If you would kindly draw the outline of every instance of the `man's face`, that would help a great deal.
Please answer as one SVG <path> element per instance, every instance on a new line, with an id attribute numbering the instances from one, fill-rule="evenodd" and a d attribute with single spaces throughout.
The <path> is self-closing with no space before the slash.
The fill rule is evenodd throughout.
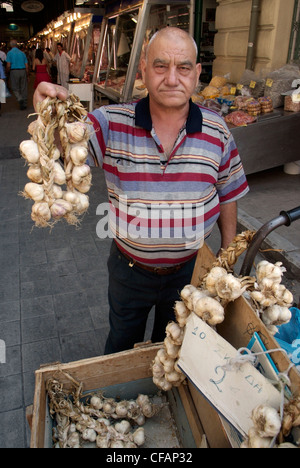
<path id="1" fill-rule="evenodd" d="M 58 52 L 61 53 L 63 49 L 60 45 L 58 47 L 57 45 Z"/>
<path id="2" fill-rule="evenodd" d="M 198 82 L 201 71 L 201 65 L 196 63 L 196 51 L 191 40 L 178 37 L 161 36 L 155 39 L 149 48 L 147 61 L 143 60 L 142 65 L 142 74 L 144 82 L 147 87 L 150 97 L 155 103 L 165 108 L 179 108 L 185 106 L 194 92 Z"/>

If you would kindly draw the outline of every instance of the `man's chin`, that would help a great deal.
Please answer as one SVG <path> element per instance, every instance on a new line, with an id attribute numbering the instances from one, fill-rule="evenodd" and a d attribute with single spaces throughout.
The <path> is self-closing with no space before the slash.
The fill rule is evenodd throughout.
<path id="1" fill-rule="evenodd" d="M 181 94 L 170 94 L 166 93 L 161 95 L 160 96 L 159 102 L 165 107 L 180 108 L 186 105 L 188 100 Z"/>

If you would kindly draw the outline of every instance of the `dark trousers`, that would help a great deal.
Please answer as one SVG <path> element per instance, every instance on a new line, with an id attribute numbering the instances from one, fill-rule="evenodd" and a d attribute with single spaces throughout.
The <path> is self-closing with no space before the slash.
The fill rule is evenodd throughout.
<path id="1" fill-rule="evenodd" d="M 110 324 L 110 330 L 104 353 L 109 354 L 133 348 L 134 344 L 143 341 L 149 312 L 155 306 L 155 319 L 151 339 L 153 343 L 164 341 L 165 335 L 165 328 L 169 321 L 174 320 L 174 309 L 175 301 L 180 300 L 180 292 L 186 284 L 190 283 L 192 276 L 195 262 L 195 258 L 185 264 L 178 272 L 163 276 L 150 272 L 136 266 L 130 267 L 129 262 L 121 253 L 113 241 L 108 261 L 109 281 L 108 295 L 110 308 L 109 318 Z"/>

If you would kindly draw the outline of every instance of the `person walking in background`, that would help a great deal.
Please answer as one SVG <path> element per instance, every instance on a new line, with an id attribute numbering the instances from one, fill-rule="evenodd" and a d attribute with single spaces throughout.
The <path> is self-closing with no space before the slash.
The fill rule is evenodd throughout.
<path id="1" fill-rule="evenodd" d="M 66 53 L 68 52 L 64 51 L 62 43 L 58 43 L 57 45 L 57 49 L 58 51 L 54 58 L 55 63 L 56 62 L 58 73 L 57 83 L 64 87 L 64 88 L 68 89 L 68 84 L 70 72 L 70 67 L 71 57 Z"/>
<path id="2" fill-rule="evenodd" d="M 54 56 L 50 49 L 51 48 L 46 48 L 44 52 L 44 56 L 47 61 L 52 82 L 55 83 L 57 82 L 57 69 L 55 65 L 54 64 Z"/>
<path id="3" fill-rule="evenodd" d="M 28 61 L 25 53 L 20 50 L 17 46 L 17 41 L 15 40 L 10 41 L 11 49 L 8 53 L 6 58 L 7 66 L 7 71 L 9 75 L 11 88 L 19 103 L 21 111 L 27 108 L 28 88 L 28 78 L 29 74 Z"/>
<path id="4" fill-rule="evenodd" d="M 0 59 L 0 117 L 1 115 L 1 105 L 6 102 L 6 85 L 5 80 L 6 78 L 3 65 L 2 66 L 2 62 Z"/>
<path id="5" fill-rule="evenodd" d="M 33 64 L 33 71 L 35 71 L 36 75 L 34 85 L 34 89 L 36 89 L 39 83 L 44 82 L 42 81 L 50 82 L 52 81 L 49 72 L 49 68 L 48 63 L 45 57 L 44 58 L 44 53 L 42 49 L 37 49 L 35 55 L 35 60 Z"/>

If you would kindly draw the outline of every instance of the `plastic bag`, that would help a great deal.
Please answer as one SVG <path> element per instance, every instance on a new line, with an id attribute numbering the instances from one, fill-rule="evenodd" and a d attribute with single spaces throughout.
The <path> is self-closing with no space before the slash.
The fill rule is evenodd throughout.
<path id="1" fill-rule="evenodd" d="M 243 87 L 241 91 L 241 95 L 246 95 L 251 96 L 257 99 L 260 97 L 264 96 L 265 86 L 266 80 L 256 75 L 253 71 L 249 70 L 245 70 L 239 82 Z M 244 93 L 247 91 L 247 94 Z"/>
<path id="2" fill-rule="evenodd" d="M 289 310 L 292 312 L 292 317 L 289 323 L 282 325 L 278 327 L 279 331 L 274 336 L 280 347 L 286 351 L 290 360 L 296 367 L 299 372 L 300 370 L 300 309 L 293 307 Z"/>
<path id="3" fill-rule="evenodd" d="M 287 65 L 267 75 L 266 85 L 264 95 L 272 98 L 273 103 L 273 107 L 276 108 L 284 106 L 284 97 L 283 93 L 285 93 L 290 90 L 291 90 L 292 84 L 295 79 L 299 79 L 300 75 L 299 68 L 291 65 Z"/>
<path id="4" fill-rule="evenodd" d="M 5 82 L 4 80 L 0 80 L 0 103 L 6 103 L 6 87 Z"/>

